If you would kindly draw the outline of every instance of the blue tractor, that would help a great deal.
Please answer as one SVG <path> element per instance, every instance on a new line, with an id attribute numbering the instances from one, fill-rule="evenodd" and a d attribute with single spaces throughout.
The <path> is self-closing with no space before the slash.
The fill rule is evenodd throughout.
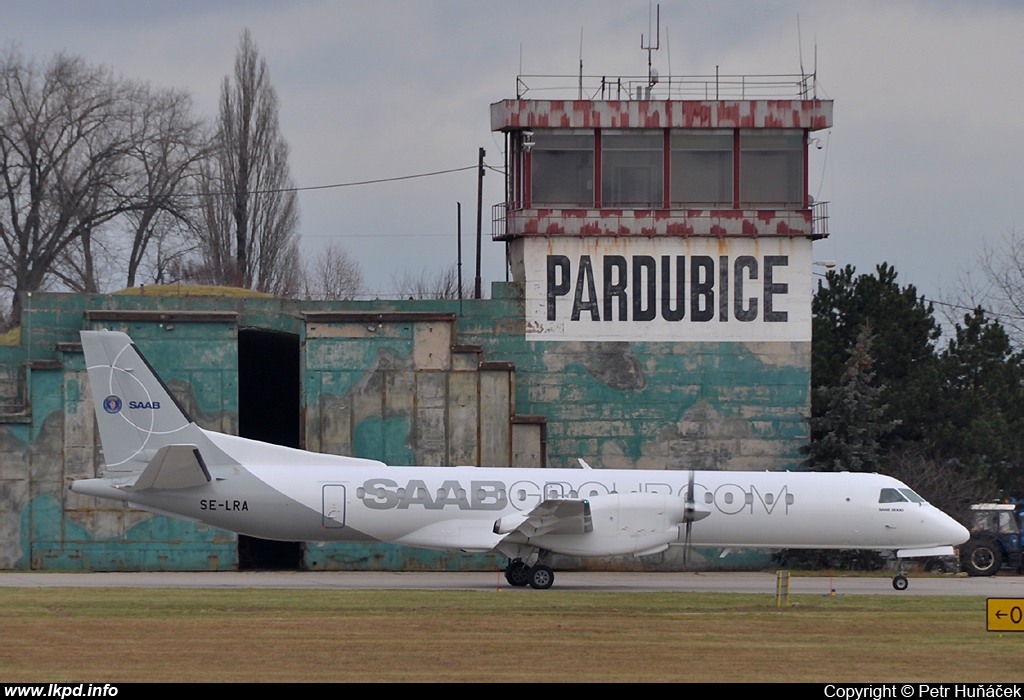
<path id="1" fill-rule="evenodd" d="M 969 527 L 971 531 L 971 538 L 959 547 L 961 569 L 971 576 L 993 576 L 1005 566 L 1018 573 L 1023 573 L 1021 532 L 1024 515 L 1024 503 L 1013 502 L 1009 503 L 988 503 L 971 505 L 972 522 Z"/>

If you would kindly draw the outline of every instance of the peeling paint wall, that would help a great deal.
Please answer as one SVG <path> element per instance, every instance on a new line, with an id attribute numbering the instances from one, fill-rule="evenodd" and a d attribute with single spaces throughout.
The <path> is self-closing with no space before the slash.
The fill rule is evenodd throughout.
<path id="1" fill-rule="evenodd" d="M 284 331 L 300 335 L 303 433 L 307 449 L 381 459 L 393 464 L 465 464 L 574 467 L 579 456 L 596 468 L 707 469 L 796 469 L 801 445 L 806 442 L 810 363 L 810 342 L 595 342 L 528 339 L 525 330 L 525 290 L 521 284 L 495 284 L 489 300 L 457 302 L 449 301 L 361 302 L 297 302 L 288 300 L 36 294 L 21 346 L 0 346 L 0 387 L 11 410 L 0 416 L 0 566 L 7 568 L 106 570 L 235 569 L 238 565 L 236 537 L 231 533 L 120 507 L 113 503 L 69 493 L 67 480 L 95 475 L 100 462 L 89 389 L 77 334 L 81 328 L 106 327 L 129 332 L 178 398 L 204 428 L 238 433 L 238 326 Z M 304 551 L 304 566 L 310 569 L 445 569 L 498 567 L 498 559 L 379 546 L 309 544 Z M 636 564 L 673 567 L 670 556 Z"/>
<path id="2" fill-rule="evenodd" d="M 393 464 L 509 466 L 511 450 L 512 393 L 514 366 L 481 363 L 481 348 L 455 345 L 457 322 L 455 314 L 338 312 L 309 314 L 303 353 L 306 442 L 307 449 L 377 459 Z"/>

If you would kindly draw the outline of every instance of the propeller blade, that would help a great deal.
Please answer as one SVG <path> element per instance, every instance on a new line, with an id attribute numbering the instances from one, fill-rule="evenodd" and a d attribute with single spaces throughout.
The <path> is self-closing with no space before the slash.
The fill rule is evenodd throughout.
<path id="1" fill-rule="evenodd" d="M 684 518 L 686 526 L 683 557 L 684 571 L 688 570 L 689 557 L 691 546 L 691 541 L 692 525 L 695 513 L 694 486 L 695 475 L 693 470 L 690 470 L 687 492 L 685 503 Z"/>
<path id="2" fill-rule="evenodd" d="M 684 571 L 688 571 L 688 564 L 690 548 L 692 521 L 687 521 L 686 526 L 686 531 L 685 535 L 683 556 L 684 564 Z"/>

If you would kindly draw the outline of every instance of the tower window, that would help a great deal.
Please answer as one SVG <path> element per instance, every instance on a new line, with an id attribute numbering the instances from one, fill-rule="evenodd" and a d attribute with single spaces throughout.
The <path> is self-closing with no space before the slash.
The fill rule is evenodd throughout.
<path id="1" fill-rule="evenodd" d="M 673 205 L 695 206 L 716 208 L 731 207 L 733 200 L 733 132 L 729 130 L 701 130 L 697 131 L 673 131 L 671 135 L 671 200 Z"/>
<path id="2" fill-rule="evenodd" d="M 663 207 L 663 195 L 664 131 L 623 131 L 609 130 L 602 132 L 601 142 L 602 152 L 602 207 L 642 208 Z"/>
<path id="3" fill-rule="evenodd" d="M 803 131 L 793 130 L 762 129 L 758 130 L 740 130 L 740 202 L 742 207 L 759 208 L 803 208 L 805 188 L 804 183 L 804 165 L 805 137 Z"/>
<path id="4" fill-rule="evenodd" d="M 532 183 L 531 194 L 534 205 L 558 207 L 592 207 L 594 203 L 594 133 L 574 131 L 570 134 L 551 131 L 534 134 L 534 145 L 531 152 L 532 167 L 531 171 Z"/>

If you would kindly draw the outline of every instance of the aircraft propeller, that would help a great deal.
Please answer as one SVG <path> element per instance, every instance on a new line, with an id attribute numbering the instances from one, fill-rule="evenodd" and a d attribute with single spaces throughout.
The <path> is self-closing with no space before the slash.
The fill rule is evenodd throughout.
<path id="1" fill-rule="evenodd" d="M 696 514 L 696 510 L 694 496 L 694 486 L 695 474 L 691 468 L 689 476 L 687 491 L 685 502 L 684 521 L 686 523 L 683 556 L 684 571 L 688 570 L 688 563 L 691 546 L 692 525 Z"/>

